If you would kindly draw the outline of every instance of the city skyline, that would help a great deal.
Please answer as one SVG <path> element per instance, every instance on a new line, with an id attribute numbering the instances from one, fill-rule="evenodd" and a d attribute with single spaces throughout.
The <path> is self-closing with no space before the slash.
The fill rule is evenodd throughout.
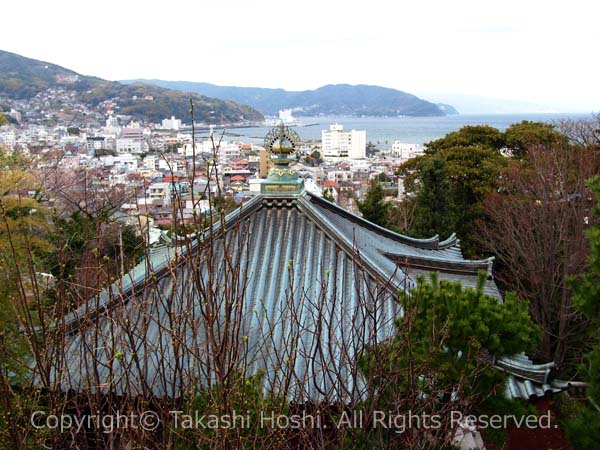
<path id="1" fill-rule="evenodd" d="M 222 85 L 249 86 L 303 90 L 338 83 L 379 85 L 412 93 L 431 101 L 445 101 L 462 96 L 473 98 L 492 98 L 537 105 L 550 111 L 588 112 L 600 110 L 600 95 L 595 78 L 600 68 L 600 62 L 594 57 L 593 44 L 600 40 L 600 31 L 594 25 L 600 6 L 581 0 L 571 2 L 567 10 L 557 2 L 509 2 L 485 4 L 463 0 L 450 4 L 434 1 L 408 5 L 394 5 L 376 0 L 367 8 L 349 3 L 308 1 L 301 4 L 283 4 L 272 1 L 250 4 L 234 1 L 203 5 L 188 5 L 183 2 L 118 2 L 110 0 L 84 11 L 74 2 L 66 0 L 40 4 L 26 1 L 6 5 L 3 9 L 7 20 L 0 31 L 4 50 L 60 65 L 82 74 L 113 80 L 144 78 L 206 82 Z"/>

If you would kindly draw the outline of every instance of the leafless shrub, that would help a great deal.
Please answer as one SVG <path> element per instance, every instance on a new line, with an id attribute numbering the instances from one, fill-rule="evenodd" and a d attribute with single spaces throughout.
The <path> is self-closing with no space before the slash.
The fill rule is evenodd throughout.
<path id="1" fill-rule="evenodd" d="M 542 328 L 544 335 L 540 356 L 544 360 L 553 360 L 560 366 L 577 364 L 583 350 L 583 338 L 587 322 L 573 306 L 568 281 L 571 276 L 581 273 L 585 266 L 588 244 L 585 234 L 590 219 L 591 195 L 585 181 L 599 171 L 598 152 L 592 147 L 576 147 L 566 144 L 551 146 L 534 146 L 528 149 L 528 161 L 512 161 L 502 176 L 502 182 L 499 191 L 488 196 L 484 203 L 485 211 L 490 220 L 480 224 L 480 242 L 497 256 L 497 277 L 506 288 L 517 292 L 518 296 L 529 301 L 532 317 Z M 576 129 L 584 125 L 572 124 Z"/>

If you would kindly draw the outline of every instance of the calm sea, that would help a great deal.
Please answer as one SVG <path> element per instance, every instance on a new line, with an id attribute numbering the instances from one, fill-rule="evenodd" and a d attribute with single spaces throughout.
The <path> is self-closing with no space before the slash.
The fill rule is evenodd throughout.
<path id="1" fill-rule="evenodd" d="M 592 117 L 590 115 L 577 113 L 565 114 L 513 114 L 481 115 L 460 115 L 440 117 L 340 117 L 299 117 L 298 121 L 311 126 L 299 126 L 292 128 L 298 133 L 302 140 L 321 140 L 321 129 L 328 129 L 329 125 L 337 123 L 343 125 L 345 130 L 366 130 L 366 140 L 382 147 L 392 144 L 396 140 L 407 143 L 416 143 L 420 144 L 443 137 L 448 133 L 457 130 L 466 125 L 489 125 L 504 131 L 510 125 L 524 120 L 535 121 L 552 122 L 567 118 L 576 119 Z M 251 128 L 239 128 L 227 130 L 225 140 L 238 140 L 260 144 L 271 127 L 253 127 Z"/>

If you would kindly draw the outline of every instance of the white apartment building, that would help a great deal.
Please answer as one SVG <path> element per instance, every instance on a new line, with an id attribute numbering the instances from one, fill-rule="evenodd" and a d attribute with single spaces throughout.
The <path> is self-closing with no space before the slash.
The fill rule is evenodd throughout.
<path id="1" fill-rule="evenodd" d="M 168 173 L 177 171 L 180 169 L 180 165 L 177 159 L 174 158 L 167 155 L 147 155 L 143 160 L 142 166 L 145 170 L 156 171 L 164 171 Z"/>
<path id="2" fill-rule="evenodd" d="M 140 140 L 128 138 L 120 138 L 116 140 L 116 147 L 117 153 L 121 154 L 128 153 L 135 154 L 139 154 L 143 152 L 144 148 L 143 142 Z"/>
<path id="3" fill-rule="evenodd" d="M 392 145 L 391 154 L 396 157 L 403 159 L 410 159 L 423 154 L 423 147 L 419 144 L 402 143 L 401 141 L 395 141 Z"/>
<path id="4" fill-rule="evenodd" d="M 146 192 L 148 198 L 152 200 L 163 200 L 164 204 L 166 205 L 170 204 L 171 183 L 167 182 L 152 182 L 149 186 Z"/>
<path id="5" fill-rule="evenodd" d="M 114 158 L 114 168 L 120 170 L 129 171 L 133 171 L 137 170 L 138 166 L 138 158 L 130 154 L 122 154 Z"/>
<path id="6" fill-rule="evenodd" d="M 147 170 L 158 170 L 158 165 L 159 157 L 156 155 L 147 155 L 143 160 L 143 168 Z"/>
<path id="7" fill-rule="evenodd" d="M 344 133 L 343 125 L 336 124 L 330 126 L 330 130 L 322 130 L 322 155 L 324 159 L 360 159 L 366 157 L 366 130 L 352 130 Z"/>
<path id="8" fill-rule="evenodd" d="M 65 135 L 60 138 L 59 143 L 59 144 L 63 146 L 72 144 L 75 145 L 82 144 L 87 146 L 87 141 L 86 139 L 79 136 L 77 136 Z"/>
<path id="9" fill-rule="evenodd" d="M 137 170 L 138 166 L 138 158 L 130 154 L 125 153 L 117 156 L 108 155 L 100 157 L 99 159 L 104 167 L 112 167 L 116 170 L 132 171 Z"/>
<path id="10" fill-rule="evenodd" d="M 105 137 L 101 136 L 94 136 L 90 137 L 87 137 L 87 147 L 88 153 L 93 154 L 95 150 L 99 150 L 104 148 L 108 148 L 105 145 Z"/>
<path id="11" fill-rule="evenodd" d="M 157 165 L 157 169 L 161 171 L 168 172 L 166 173 L 176 172 L 181 169 L 184 170 L 185 166 L 180 167 L 180 163 L 174 158 L 162 156 L 158 158 Z"/>
<path id="12" fill-rule="evenodd" d="M 327 179 L 331 181 L 335 181 L 337 183 L 343 182 L 352 181 L 353 178 L 352 174 L 353 175 L 351 171 L 337 170 L 333 170 L 335 171 L 331 171 L 327 172 Z"/>
<path id="13" fill-rule="evenodd" d="M 162 122 L 161 127 L 162 129 L 175 130 L 180 130 L 182 126 L 182 123 L 180 119 L 177 119 L 173 116 L 172 115 L 170 119 L 163 119 Z"/>
<path id="14" fill-rule="evenodd" d="M 190 143 L 185 143 L 182 147 L 178 147 L 178 154 L 182 155 L 186 158 L 191 158 L 199 155 L 204 152 L 203 147 L 203 143 L 196 143 L 195 147 Z"/>
<path id="15" fill-rule="evenodd" d="M 218 163 L 222 166 L 229 164 L 232 161 L 241 158 L 241 152 L 239 144 L 235 143 L 222 142 L 218 149 Z"/>
<path id="16" fill-rule="evenodd" d="M 222 141 L 216 150 L 217 154 L 217 163 L 222 166 L 229 164 L 230 161 L 238 159 L 241 157 L 241 151 L 239 143 Z M 214 150 L 213 147 L 213 142 L 210 140 L 206 140 L 196 144 L 195 149 L 191 143 L 187 143 L 178 148 L 178 153 L 183 155 L 185 157 L 193 157 L 194 155 L 198 156 L 202 154 L 207 154 L 212 155 Z"/>

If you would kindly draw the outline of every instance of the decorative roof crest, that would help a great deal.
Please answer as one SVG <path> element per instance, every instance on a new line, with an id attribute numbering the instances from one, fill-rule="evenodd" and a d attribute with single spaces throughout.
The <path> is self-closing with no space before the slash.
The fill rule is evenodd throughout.
<path id="1" fill-rule="evenodd" d="M 304 189 L 304 182 L 299 178 L 297 173 L 289 167 L 289 164 L 295 161 L 294 154 L 300 143 L 300 138 L 297 133 L 282 123 L 278 126 L 273 128 L 265 135 L 264 146 L 269 154 L 274 166 L 269 172 L 267 178 L 261 185 L 261 193 L 269 195 L 280 195 L 300 194 Z"/>

